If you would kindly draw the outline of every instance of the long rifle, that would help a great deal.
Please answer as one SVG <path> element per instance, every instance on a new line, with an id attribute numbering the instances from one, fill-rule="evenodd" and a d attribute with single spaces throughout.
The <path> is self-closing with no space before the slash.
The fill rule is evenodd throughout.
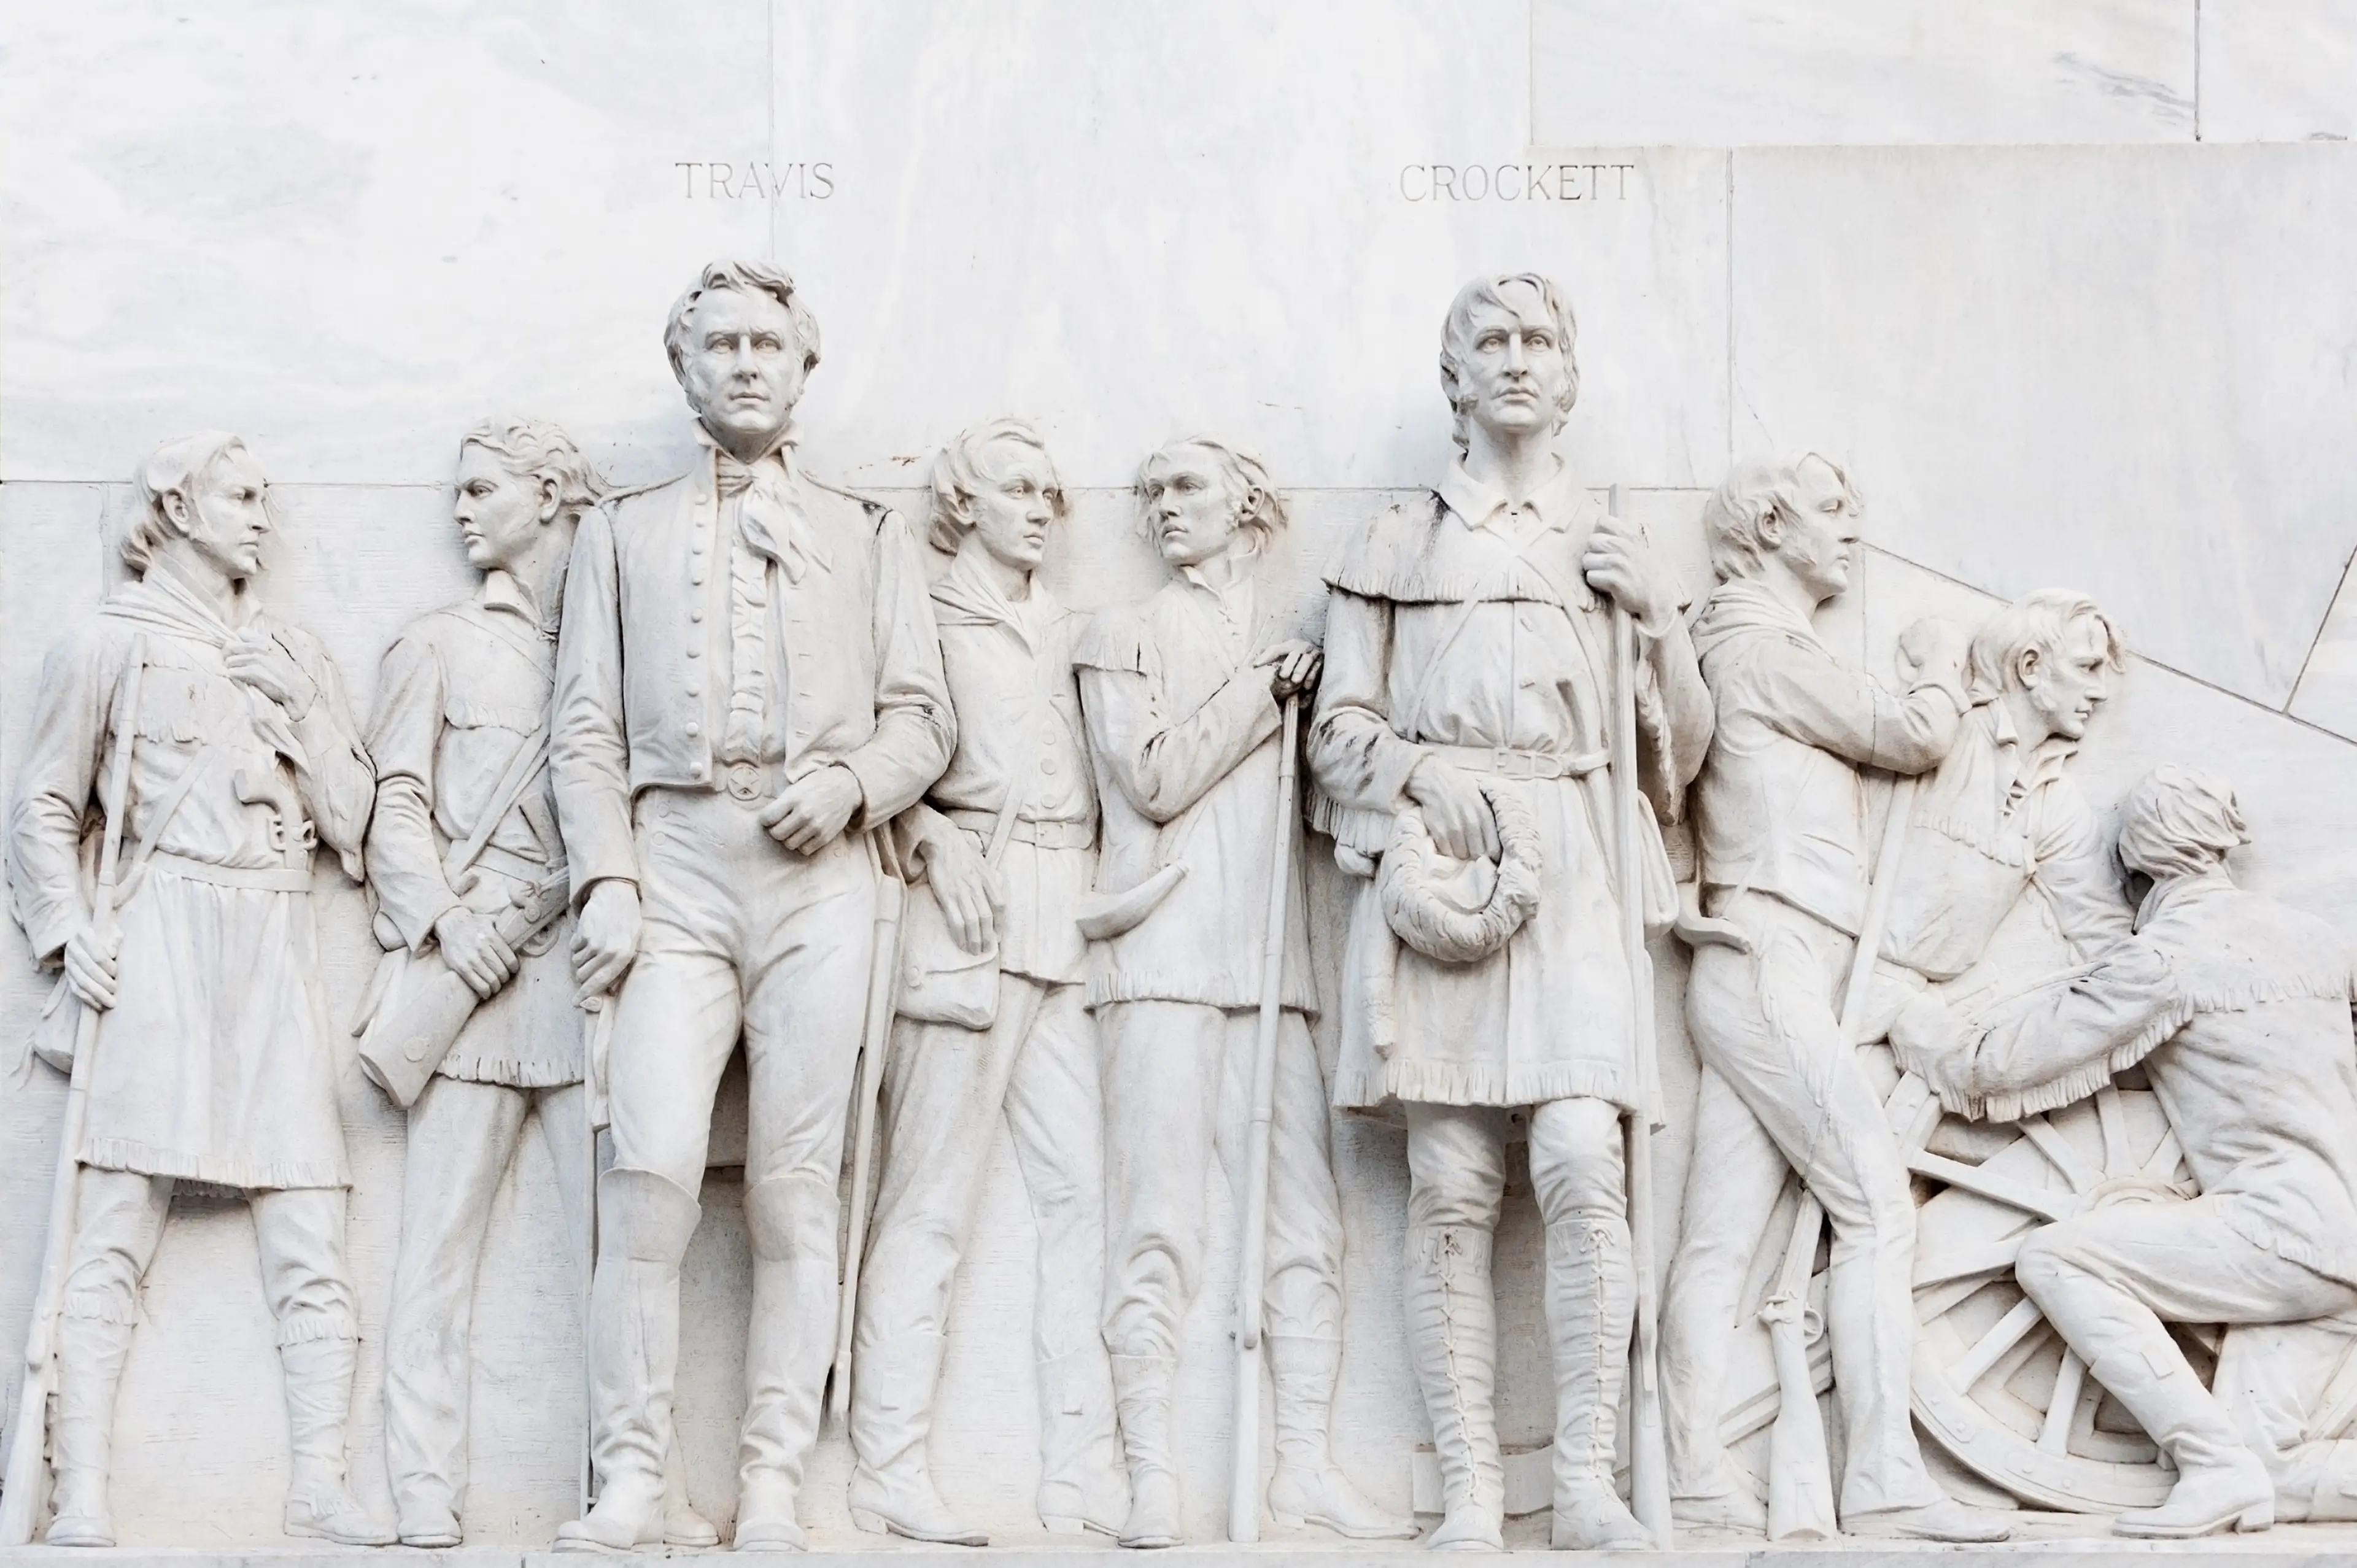
<path id="1" fill-rule="evenodd" d="M 1651 964 L 1643 927 L 1642 843 L 1636 716 L 1638 673 L 1635 624 L 1627 610 L 1616 603 L 1611 613 L 1615 714 L 1611 764 L 1622 942 L 1631 991 L 1631 1018 L 1640 1107 L 1626 1117 L 1627 1202 L 1636 1297 L 1631 1346 L 1631 1509 L 1663 1551 L 1674 1545 L 1663 1420 L 1658 1370 L 1659 1288 L 1655 1267 L 1655 1215 L 1652 1118 L 1659 1095 Z M 1621 516 L 1622 487 L 1609 489 L 1609 515 Z"/>
<path id="2" fill-rule="evenodd" d="M 598 1225 L 598 1132 L 610 1122 L 606 1079 L 619 983 L 617 987 L 587 999 L 584 1037 L 582 1177 L 583 1181 L 584 1253 L 581 1271 L 585 1415 L 578 1470 L 578 1494 L 581 1514 L 586 1518 L 594 1498 L 594 1359 L 591 1332 Z"/>
<path id="3" fill-rule="evenodd" d="M 1254 1067 L 1252 1112 L 1248 1129 L 1237 1304 L 1237 1355 L 1229 1534 L 1232 1542 L 1256 1542 L 1259 1530 L 1260 1412 L 1266 1232 L 1275 1072 L 1282 1018 L 1282 993 L 1294 829 L 1299 697 L 1296 693 L 1284 704 L 1273 852 Z"/>
<path id="4" fill-rule="evenodd" d="M 853 1145 L 849 1216 L 832 1375 L 830 1410 L 838 1422 L 848 1417 L 852 1370 L 852 1349 L 860 1273 L 869 1218 L 869 1185 L 874 1158 L 878 1100 L 893 1022 L 896 986 L 900 963 L 899 934 L 906 891 L 898 858 L 891 851 L 888 822 L 866 834 L 868 854 L 877 879 L 877 902 L 873 929 L 864 1036 L 855 1085 Z"/>
<path id="5" fill-rule="evenodd" d="M 79 1154 L 87 1121 L 89 1086 L 101 1010 L 84 1002 L 79 1015 L 41 1270 L 27 1340 L 23 1380 L 0 1495 L 0 1547 L 28 1544 L 48 1498 L 49 1477 L 46 1462 L 48 1407 L 56 1384 L 55 1327 L 61 1305 L 73 1234 L 79 1187 Z M 102 945 L 110 943 L 115 929 L 115 894 L 145 654 L 145 637 L 135 637 L 126 668 L 118 684 L 112 720 L 114 746 L 103 803 L 105 815 L 92 915 L 92 930 Z"/>
<path id="6" fill-rule="evenodd" d="M 1827 1449 L 1806 1351 L 1810 1340 L 1809 1272 L 1822 1228 L 1824 1210 L 1803 1179 L 1801 1198 L 1776 1294 L 1764 1305 L 1760 1316 L 1770 1326 L 1780 1385 L 1779 1412 L 1770 1434 L 1769 1540 L 1830 1540 L 1838 1534 Z M 1857 1047 L 1866 1026 L 1866 1005 L 1888 918 L 1920 780 L 1911 776 L 1899 779 L 1890 802 L 1839 1014 L 1840 1036 L 1846 1047 Z"/>

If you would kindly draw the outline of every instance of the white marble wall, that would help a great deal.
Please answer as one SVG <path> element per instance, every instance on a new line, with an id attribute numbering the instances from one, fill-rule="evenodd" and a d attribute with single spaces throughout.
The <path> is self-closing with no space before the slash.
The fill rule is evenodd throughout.
<path id="1" fill-rule="evenodd" d="M 18 755 L 41 650 L 97 602 L 134 463 L 161 437 L 202 425 L 243 430 L 284 491 L 272 592 L 328 641 L 363 703 L 393 629 L 467 581 L 445 521 L 456 435 L 494 409 L 560 419 L 626 480 L 671 472 L 689 445 L 659 339 L 664 308 L 705 258 L 771 254 L 802 279 L 825 333 L 803 436 L 820 471 L 903 494 L 937 443 L 976 417 L 1020 412 L 1043 425 L 1079 495 L 1063 584 L 1083 604 L 1133 596 L 1156 579 L 1120 489 L 1153 444 L 1202 427 L 1259 447 L 1297 501 L 1296 587 L 1350 522 L 1437 471 L 1449 452 L 1434 370 L 1440 311 L 1475 271 L 1535 265 L 1563 279 L 1580 310 L 1583 397 L 1566 446 L 1591 484 L 1621 482 L 1705 589 L 1695 514 L 1734 454 L 1814 446 L 1852 462 L 1878 553 L 1842 625 L 1878 650 L 1912 612 L 2069 581 L 2116 608 L 2139 660 L 2083 765 L 2099 800 L 2155 759 L 2200 756 L 2238 779 L 2261 836 L 2252 878 L 2357 929 L 2357 592 L 2336 606 L 2357 537 L 2357 269 L 2355 5 L 2348 0 L 1370 0 L 1345 9 L 1200 0 L 1117 8 L 1079 0 L 759 0 L 210 5 L 95 0 L 8 13 L 0 82 L 0 777 Z M 126 1393 L 118 1504 L 128 1541 L 272 1540 L 285 1444 L 247 1220 L 233 1206 L 185 1203 L 156 1267 Z M 577 1316 L 545 1158 L 534 1149 L 502 1197 L 485 1286 L 471 1529 L 479 1539 L 543 1540 L 571 1508 Z M 1005 1534 L 1022 1530 L 1031 1467 L 1028 1221 L 1003 1149 L 964 1281 L 936 1455 L 948 1498 Z M 1336 1139 L 1351 1234 L 1350 1351 L 1337 1446 L 1362 1483 L 1401 1496 L 1423 1422 L 1398 1337 L 1399 1137 L 1353 1122 Z M 723 1175 L 691 1268 L 695 1316 L 683 1409 L 698 1498 L 726 1513 L 745 1247 Z M 364 1353 L 355 1474 L 382 1500 L 376 1356 L 396 1231 L 400 1120 L 347 1072 Z M 0 1084 L 0 1347 L 18 1343 L 46 1194 L 59 1085 L 39 1074 Z M 1183 1414 L 1193 1530 L 1215 1535 L 1224 1457 L 1227 1253 L 1214 1250 Z M 0 937 L 0 1056 L 12 1056 L 42 992 L 12 928 Z M 355 893 L 327 899 L 330 983 L 348 1008 L 369 951 Z M 846 1541 L 841 1443 L 827 1440 L 805 1510 L 823 1540 Z M 1503 1273 L 1523 1331 L 1534 1323 L 1534 1224 L 1518 1214 Z M 1672 961 L 1663 975 L 1671 1102 L 1687 1085 Z M 1508 1377 L 1507 1438 L 1535 1438 L 1548 1417 Z M 1663 1140 L 1663 1192 L 1678 1192 L 1684 1124 Z M 1518 1332 L 1507 1366 L 1534 1371 L 1542 1348 Z"/>

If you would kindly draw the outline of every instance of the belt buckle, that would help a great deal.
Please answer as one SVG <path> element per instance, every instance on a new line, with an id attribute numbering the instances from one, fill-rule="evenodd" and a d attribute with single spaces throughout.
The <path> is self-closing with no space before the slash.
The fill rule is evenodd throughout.
<path id="1" fill-rule="evenodd" d="M 1503 746 L 1496 747 L 1493 756 L 1493 771 L 1500 777 L 1511 779 L 1525 779 L 1535 777 L 1535 759 Z"/>
<path id="2" fill-rule="evenodd" d="M 758 764 L 739 760 L 727 766 L 724 786 L 731 797 L 742 802 L 753 802 L 761 797 L 761 770 Z"/>

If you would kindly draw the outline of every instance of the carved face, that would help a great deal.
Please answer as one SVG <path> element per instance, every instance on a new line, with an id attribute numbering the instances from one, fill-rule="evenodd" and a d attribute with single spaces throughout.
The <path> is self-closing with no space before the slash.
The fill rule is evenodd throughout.
<path id="1" fill-rule="evenodd" d="M 511 566 L 533 543 L 539 528 L 554 515 L 555 500 L 545 481 L 511 472 L 500 456 L 479 444 L 469 443 L 462 447 L 453 517 L 461 531 L 469 564 L 484 570 Z"/>
<path id="2" fill-rule="evenodd" d="M 2051 734 L 2073 740 L 2083 739 L 2095 710 L 2110 694 L 2109 649 L 2103 627 L 2092 617 L 2082 616 L 2070 624 L 2055 654 L 2050 656 L 2036 648 L 2023 650 L 2017 669 L 2029 703 Z"/>
<path id="3" fill-rule="evenodd" d="M 687 401 L 715 435 L 732 446 L 762 446 L 784 429 L 806 381 L 804 355 L 786 307 L 771 295 L 758 290 L 716 289 L 702 294 L 691 316 L 679 372 Z"/>
<path id="4" fill-rule="evenodd" d="M 191 493 L 185 502 L 174 498 L 166 503 L 172 521 L 181 529 L 199 556 L 227 578 L 241 581 L 260 572 L 262 540 L 271 530 L 272 522 L 266 505 L 267 482 L 253 456 L 242 447 L 233 447 L 207 467 L 190 486 Z"/>
<path id="5" fill-rule="evenodd" d="M 1533 430 L 1552 432 L 1557 423 L 1572 373 L 1557 328 L 1536 289 L 1517 283 L 1501 291 L 1508 307 L 1477 304 L 1470 315 L 1467 348 L 1458 364 L 1458 397 L 1469 404 L 1471 423 L 1500 435 L 1519 435 Z"/>
<path id="6" fill-rule="evenodd" d="M 1778 516 L 1785 530 L 1777 553 L 1798 581 L 1821 600 L 1838 595 L 1850 586 L 1855 545 L 1859 536 L 1859 516 L 1839 475 L 1827 464 L 1813 458 L 1803 462 L 1797 472 L 1800 505 L 1794 517 Z"/>
<path id="7" fill-rule="evenodd" d="M 1173 567 L 1197 566 L 1231 550 L 1237 538 L 1246 497 L 1235 495 L 1222 466 L 1212 454 L 1196 446 L 1179 446 L 1164 450 L 1150 460 L 1139 482 L 1147 521 L 1163 558 Z"/>
<path id="8" fill-rule="evenodd" d="M 971 504 L 971 514 L 980 544 L 999 563 L 1027 570 L 1036 569 L 1041 562 L 1055 510 L 1053 499 L 1058 482 L 1048 455 L 1026 442 L 999 439 L 985 448 L 975 465 L 980 484 Z"/>

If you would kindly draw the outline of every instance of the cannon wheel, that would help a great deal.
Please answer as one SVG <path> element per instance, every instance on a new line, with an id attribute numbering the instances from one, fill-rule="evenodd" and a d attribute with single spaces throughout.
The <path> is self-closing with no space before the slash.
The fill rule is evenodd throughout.
<path id="1" fill-rule="evenodd" d="M 1919 1328 L 1912 1374 L 1913 1411 L 1920 1423 L 1964 1466 L 2028 1503 L 2067 1511 L 2105 1513 L 2159 1504 L 2175 1478 L 2148 1436 L 2103 1390 L 2014 1282 L 2013 1264 L 2024 1240 L 2040 1226 L 2113 1205 L 2190 1197 L 2197 1190 L 2156 1097 L 2147 1090 L 2107 1086 L 2087 1101 L 2008 1126 L 1981 1128 L 1944 1118 L 1909 1164 L 1921 1180 L 1914 1285 Z M 2172 1327 L 2198 1374 L 2207 1381 L 2214 1369 L 2221 1332 L 2212 1326 Z"/>

